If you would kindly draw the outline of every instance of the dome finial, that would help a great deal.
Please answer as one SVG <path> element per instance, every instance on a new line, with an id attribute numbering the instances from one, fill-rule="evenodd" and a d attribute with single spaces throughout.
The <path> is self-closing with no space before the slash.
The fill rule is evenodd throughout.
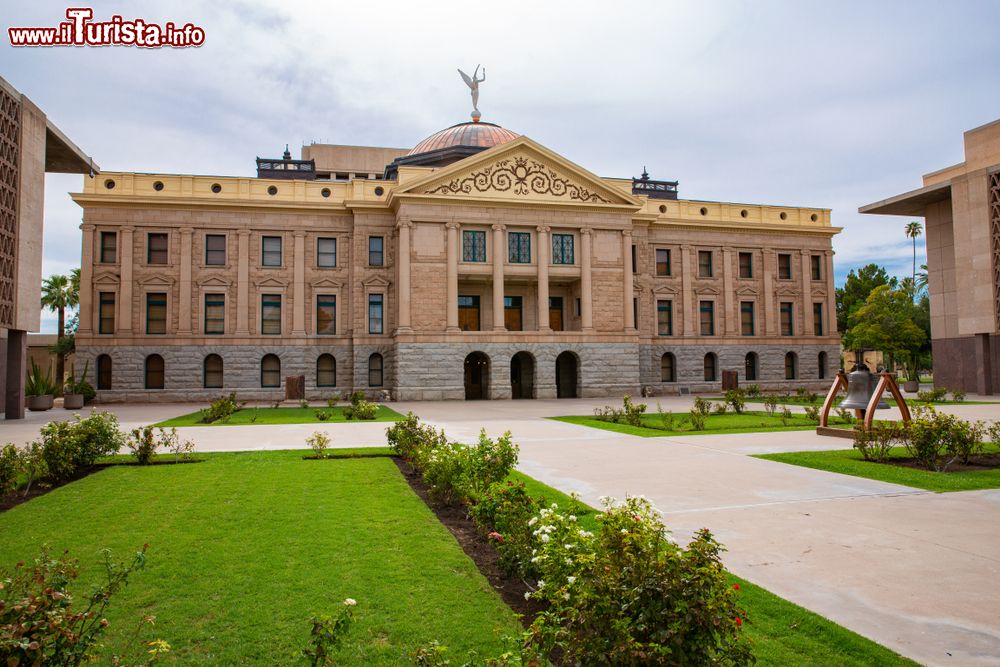
<path id="1" fill-rule="evenodd" d="M 485 67 L 483 67 L 482 78 L 478 78 L 479 69 L 482 66 L 477 64 L 474 74 L 471 77 L 458 68 L 458 70 L 463 80 L 470 87 L 473 106 L 473 110 L 471 114 L 473 122 L 478 123 L 481 118 L 481 114 L 478 108 L 479 84 L 486 80 Z"/>

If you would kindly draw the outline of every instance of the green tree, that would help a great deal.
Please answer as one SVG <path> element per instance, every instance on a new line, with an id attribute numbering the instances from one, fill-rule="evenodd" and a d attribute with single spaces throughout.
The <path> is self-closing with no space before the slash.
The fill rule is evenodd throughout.
<path id="1" fill-rule="evenodd" d="M 855 270 L 850 271 L 843 287 L 836 290 L 837 327 L 840 333 L 845 333 L 849 326 L 849 318 L 851 314 L 863 305 L 868 297 L 875 288 L 882 285 L 889 285 L 893 288 L 897 287 L 897 278 L 890 278 L 885 269 L 876 264 L 872 263 Z"/>
<path id="2" fill-rule="evenodd" d="M 923 233 L 923 228 L 920 222 L 916 221 L 908 222 L 905 228 L 905 235 L 912 240 L 913 250 L 912 277 L 911 277 L 915 285 L 916 282 L 916 239 Z"/>
<path id="3" fill-rule="evenodd" d="M 880 350 L 897 358 L 907 360 L 909 380 L 918 380 L 917 368 L 919 356 L 927 341 L 925 329 L 918 323 L 922 316 L 919 306 L 914 304 L 911 293 L 907 290 L 897 289 L 889 285 L 881 285 L 872 290 L 866 301 L 849 316 L 849 327 L 842 338 L 846 349 L 868 348 Z"/>
<path id="4" fill-rule="evenodd" d="M 41 304 L 44 309 L 55 311 L 58 316 L 58 324 L 56 382 L 60 393 L 64 379 L 65 353 L 65 315 L 66 309 L 76 307 L 79 301 L 79 270 L 75 268 L 70 277 L 63 275 L 53 275 L 43 281 L 42 288 Z"/>
<path id="5" fill-rule="evenodd" d="M 918 293 L 923 292 L 928 289 L 928 269 L 927 264 L 920 264 L 921 271 L 916 273 L 915 280 L 915 285 Z"/>

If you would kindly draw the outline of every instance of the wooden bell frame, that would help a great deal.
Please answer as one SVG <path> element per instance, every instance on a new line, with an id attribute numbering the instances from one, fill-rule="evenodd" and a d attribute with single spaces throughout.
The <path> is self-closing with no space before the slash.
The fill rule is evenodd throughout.
<path id="1" fill-rule="evenodd" d="M 888 389 L 899 408 L 904 423 L 908 423 L 912 420 L 909 408 L 899 388 L 894 375 L 887 372 L 881 372 L 876 386 L 862 417 L 862 411 L 858 409 L 854 410 L 856 418 L 863 419 L 863 427 L 866 431 L 872 427 L 876 407 L 884 394 Z M 829 415 L 836 397 L 842 389 L 846 394 L 848 387 L 848 381 L 847 374 L 843 371 L 839 371 L 836 376 L 823 404 L 819 422 L 820 428 L 828 428 Z"/>

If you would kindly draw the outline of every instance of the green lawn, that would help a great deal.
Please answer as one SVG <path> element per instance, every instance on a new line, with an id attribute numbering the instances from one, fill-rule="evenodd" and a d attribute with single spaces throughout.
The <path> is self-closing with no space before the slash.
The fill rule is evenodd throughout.
<path id="1" fill-rule="evenodd" d="M 872 641 L 732 574 L 732 581 L 740 585 L 741 604 L 747 611 L 750 621 L 744 627 L 753 644 L 758 665 L 763 667 L 793 665 L 822 665 L 826 667 L 912 665 L 917 664 Z M 524 482 L 531 495 L 544 497 L 547 502 L 555 502 L 562 508 L 572 508 L 583 528 L 593 531 L 597 525 L 597 511 L 575 501 L 565 494 L 516 471 L 512 477 Z"/>
<path id="2" fill-rule="evenodd" d="M 1000 488 L 1000 469 L 989 469 L 980 471 L 939 473 L 925 470 L 864 461 L 859 451 L 854 449 L 814 452 L 798 452 L 757 455 L 756 457 L 790 464 L 898 484 L 938 492 Z M 907 456 L 905 448 L 893 448 L 890 456 L 903 458 Z M 996 451 L 996 447 L 988 446 L 988 451 Z"/>
<path id="3" fill-rule="evenodd" d="M 259 425 L 310 423 L 336 423 L 348 421 L 344 416 L 344 407 L 329 408 L 324 405 L 306 408 L 294 407 L 245 407 L 235 413 L 225 422 L 220 421 L 206 424 L 201 421 L 205 412 L 201 410 L 162 421 L 153 426 L 166 428 L 192 426 Z M 384 405 L 379 405 L 375 421 L 388 422 L 397 421 L 403 418 L 399 413 Z M 323 422 L 316 417 L 317 410 L 332 413 L 332 418 Z"/>
<path id="4" fill-rule="evenodd" d="M 519 631 L 519 623 L 443 525 L 412 491 L 388 457 L 306 462 L 303 451 L 200 455 L 202 463 L 172 466 L 122 466 L 106 469 L 0 514 L 0 566 L 35 557 L 41 544 L 48 543 L 56 553 L 66 549 L 81 560 L 83 573 L 75 588 L 84 595 L 95 578 L 100 548 L 109 547 L 122 559 L 148 541 L 148 565 L 111 604 L 107 651 L 122 649 L 141 615 L 156 615 L 156 627 L 142 631 L 141 639 L 164 638 L 174 647 L 167 661 L 179 664 L 298 664 L 291 656 L 307 643 L 310 614 L 336 611 L 345 597 L 357 599 L 356 622 L 337 658 L 338 664 L 401 664 L 408 651 L 435 638 L 450 647 L 451 656 L 462 656 L 470 648 L 499 652 L 501 636 Z"/>
<path id="5" fill-rule="evenodd" d="M 960 401 L 950 400 L 941 400 L 930 403 L 923 402 L 911 397 L 904 397 L 909 406 L 964 405 L 974 405 L 993 404 L 998 402 L 992 401 L 974 401 L 964 400 Z M 795 395 L 781 399 L 775 396 L 779 405 L 783 404 L 791 406 L 801 406 L 814 405 L 821 408 L 827 394 L 823 393 L 816 402 L 811 402 Z M 763 403 L 766 397 L 746 397 L 745 401 L 749 403 Z M 834 398 L 834 407 L 838 406 L 846 398 L 842 393 Z M 887 393 L 883 398 L 892 407 L 895 403 L 891 396 Z M 713 401 L 722 402 L 725 398 L 718 396 L 707 398 Z"/>
<path id="6" fill-rule="evenodd" d="M 729 413 L 720 415 L 712 414 L 707 417 L 705 430 L 697 431 L 691 429 L 686 413 L 675 414 L 674 427 L 670 430 L 665 429 L 659 414 L 646 414 L 642 416 L 643 427 L 637 427 L 626 424 L 602 421 L 593 416 L 566 416 L 554 417 L 550 419 L 621 433 L 645 437 L 715 434 L 731 434 L 778 431 L 811 430 L 817 428 L 817 423 L 809 419 L 803 414 L 794 413 L 784 421 L 779 415 L 771 416 L 762 411 L 748 411 L 741 414 Z M 831 416 L 830 423 L 832 427 L 850 428 L 849 424 L 841 424 L 839 418 Z"/>

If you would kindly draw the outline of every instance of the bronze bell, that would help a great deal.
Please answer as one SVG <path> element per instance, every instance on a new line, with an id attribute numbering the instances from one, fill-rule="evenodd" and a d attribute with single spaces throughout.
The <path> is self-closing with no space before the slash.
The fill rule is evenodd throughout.
<path id="1" fill-rule="evenodd" d="M 871 373 L 866 365 L 860 364 L 848 377 L 848 390 L 846 398 L 841 402 L 839 407 L 865 411 L 875 390 L 878 380 L 878 376 Z M 875 409 L 888 409 L 889 405 L 881 398 Z"/>

